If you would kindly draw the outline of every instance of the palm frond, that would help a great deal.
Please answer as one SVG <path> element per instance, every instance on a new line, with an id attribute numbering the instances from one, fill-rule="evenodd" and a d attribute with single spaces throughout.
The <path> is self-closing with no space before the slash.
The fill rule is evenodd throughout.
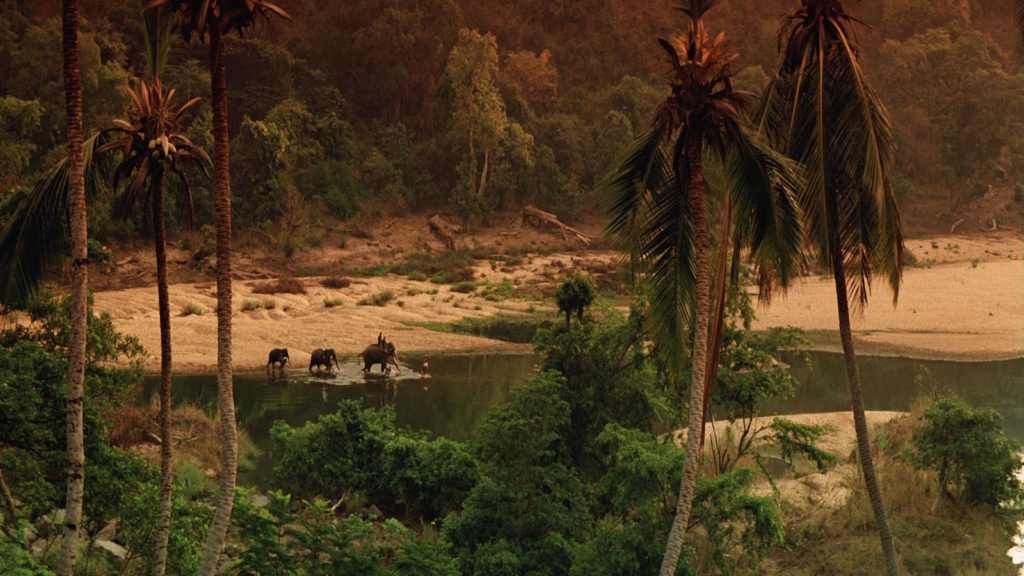
<path id="1" fill-rule="evenodd" d="M 63 261 L 70 253 L 71 246 L 69 220 L 68 168 L 66 157 L 53 167 L 34 186 L 30 193 L 0 231 L 0 304 L 9 309 L 19 309 L 25 306 L 40 285 L 47 269 Z M 87 200 L 97 197 L 111 167 L 110 157 L 97 151 L 111 139 L 108 133 L 100 132 L 85 141 L 83 145 Z"/>
<path id="2" fill-rule="evenodd" d="M 779 288 L 785 289 L 803 268 L 802 246 L 803 242 L 803 213 L 797 196 L 804 186 L 802 166 L 772 149 L 754 130 L 744 130 L 735 150 L 728 155 L 728 170 L 733 209 L 733 227 L 736 248 L 749 248 L 751 261 L 755 264 L 758 272 L 759 299 L 765 304 L 770 303 L 774 291 Z"/>
<path id="3" fill-rule="evenodd" d="M 903 246 L 899 215 L 889 176 L 894 162 L 895 142 L 885 109 L 860 68 L 857 50 L 850 39 L 845 25 L 853 20 L 835 3 L 829 3 L 829 12 L 800 11 L 783 31 L 785 40 L 783 61 L 755 109 L 754 121 L 768 141 L 804 166 L 805 184 L 799 198 L 804 211 L 807 238 L 822 265 L 831 269 L 833 248 L 839 248 L 852 306 L 858 312 L 869 299 L 872 275 L 884 275 L 893 291 L 895 304 L 902 275 Z"/>
<path id="4" fill-rule="evenodd" d="M 161 78 L 165 72 L 171 51 L 171 36 L 173 21 L 169 16 L 158 10 L 148 10 L 144 8 L 148 4 L 147 0 L 143 0 L 144 11 L 143 16 L 145 25 L 143 29 L 147 66 L 151 79 Z"/>

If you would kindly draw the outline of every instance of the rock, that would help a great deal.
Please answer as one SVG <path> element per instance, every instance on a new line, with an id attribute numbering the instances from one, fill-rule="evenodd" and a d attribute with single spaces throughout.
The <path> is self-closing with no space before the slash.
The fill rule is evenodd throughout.
<path id="1" fill-rule="evenodd" d="M 263 494 L 258 493 L 253 495 L 253 505 L 259 508 L 263 508 L 269 505 L 270 501 L 268 497 Z"/>
<path id="2" fill-rule="evenodd" d="M 378 520 L 384 520 L 384 515 L 376 505 L 371 504 L 368 509 L 369 514 L 375 515 Z"/>
<path id="3" fill-rule="evenodd" d="M 38 559 L 42 559 L 48 547 L 48 540 L 42 538 L 37 540 L 32 544 L 31 548 L 31 552 L 34 558 Z"/>
<path id="4" fill-rule="evenodd" d="M 94 540 L 112 540 L 115 538 L 117 531 L 117 525 L 116 521 L 111 521 L 98 532 L 94 536 Z"/>
<path id="5" fill-rule="evenodd" d="M 92 545 L 105 551 L 114 559 L 122 562 L 127 556 L 127 550 L 118 544 L 107 540 L 95 540 Z"/>
<path id="6" fill-rule="evenodd" d="M 38 539 L 38 535 L 32 525 L 27 525 L 24 529 L 23 533 L 24 539 L 26 543 L 31 544 Z"/>

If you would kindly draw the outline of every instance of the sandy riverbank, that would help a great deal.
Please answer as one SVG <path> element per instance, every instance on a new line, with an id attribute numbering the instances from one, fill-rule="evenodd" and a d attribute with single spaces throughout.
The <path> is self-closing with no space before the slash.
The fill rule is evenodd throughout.
<path id="1" fill-rule="evenodd" d="M 936 239 L 908 241 L 907 245 L 921 263 L 936 260 L 927 267 L 906 268 L 897 306 L 893 308 L 893 293 L 884 282 L 875 281 L 869 304 L 861 317 L 853 317 L 852 326 L 859 353 L 967 360 L 1005 359 L 1024 355 L 1024 262 L 1021 258 L 1024 246 L 1019 239 L 1010 237 L 967 240 L 959 237 L 941 237 Z M 811 331 L 817 348 L 839 350 L 840 344 L 836 332 L 838 325 L 834 281 L 830 278 L 806 278 L 772 303 L 771 308 L 758 308 L 755 328 L 792 325 Z"/>
<path id="2" fill-rule="evenodd" d="M 391 275 L 377 278 L 357 278 L 349 288 L 334 290 L 321 287 L 318 278 L 303 278 L 308 294 L 252 295 L 252 287 L 260 283 L 235 281 L 233 357 L 237 371 L 264 368 L 270 348 L 288 347 L 294 365 L 306 365 L 310 352 L 325 340 L 341 354 L 356 355 L 382 331 L 404 352 L 437 352 L 530 351 L 530 347 L 470 336 L 442 333 L 408 324 L 427 322 L 453 322 L 464 318 L 523 313 L 551 308 L 553 304 L 519 300 L 492 302 L 480 296 L 452 293 L 449 286 L 407 280 L 404 276 Z M 890 289 L 878 281 L 863 315 L 852 320 L 859 353 L 978 360 L 1024 356 L 1024 244 L 1015 236 L 971 238 L 947 237 L 906 242 L 923 266 L 906 268 L 898 306 L 893 309 Z M 172 284 L 170 288 L 175 371 L 180 372 L 214 371 L 216 363 L 215 284 L 205 282 Z M 839 350 L 834 284 L 830 278 L 806 278 L 796 284 L 785 297 L 778 297 L 769 308 L 759 307 L 755 328 L 792 325 L 808 330 L 818 349 Z M 145 369 L 159 370 L 159 337 L 156 293 L 152 286 L 100 292 L 95 295 L 97 309 L 110 313 L 119 329 L 137 336 L 150 353 Z M 506 277 L 520 285 L 544 283 L 547 287 L 574 268 L 606 264 L 616 257 L 611 252 L 591 252 L 587 255 L 555 254 L 534 257 L 512 270 L 495 270 L 485 264 L 477 267 L 477 277 L 497 283 Z M 355 306 L 358 300 L 385 290 L 391 290 L 397 298 L 386 306 Z M 273 310 L 241 311 L 244 301 L 273 299 Z M 183 306 L 192 303 L 204 309 L 203 315 L 179 316 Z M 341 297 L 343 305 L 331 308 L 323 305 L 325 298 Z M 409 297 L 410 289 L 423 292 Z"/>

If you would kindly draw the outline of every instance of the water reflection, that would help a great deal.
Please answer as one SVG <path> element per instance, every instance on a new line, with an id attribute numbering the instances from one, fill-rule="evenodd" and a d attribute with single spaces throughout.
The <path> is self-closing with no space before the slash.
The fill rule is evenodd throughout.
<path id="1" fill-rule="evenodd" d="M 395 406 L 397 424 L 458 440 L 468 439 L 474 427 L 492 407 L 508 396 L 509 390 L 532 372 L 538 359 L 535 355 L 516 354 L 416 356 L 410 354 L 403 365 L 386 377 L 378 371 L 365 373 L 356 361 L 345 362 L 333 372 L 320 371 L 308 372 L 305 368 L 294 367 L 281 371 L 236 374 L 234 379 L 237 416 L 241 425 L 264 455 L 255 462 L 256 470 L 242 475 L 241 482 L 265 485 L 273 466 L 267 455 L 272 447 L 269 434 L 274 421 L 282 420 L 293 426 L 300 426 L 325 414 L 334 413 L 340 400 L 361 400 L 366 407 Z M 172 403 L 194 403 L 212 413 L 216 408 L 216 375 L 184 375 L 173 378 Z M 141 400 L 148 403 L 159 388 L 159 378 L 147 378 Z M 420 374 L 423 361 L 429 361 L 429 374 Z"/>
<path id="2" fill-rule="evenodd" d="M 929 394 L 933 391 L 954 393 L 972 405 L 991 407 L 1003 415 L 1008 435 L 1024 442 L 1024 359 L 982 362 L 935 361 L 895 357 L 858 356 L 866 409 L 905 411 L 919 394 Z M 822 352 L 810 352 L 810 367 L 795 354 L 784 355 L 791 372 L 801 383 L 795 398 L 769 403 L 766 413 L 790 414 L 810 412 L 846 411 L 851 408 L 844 360 L 841 354 Z"/>

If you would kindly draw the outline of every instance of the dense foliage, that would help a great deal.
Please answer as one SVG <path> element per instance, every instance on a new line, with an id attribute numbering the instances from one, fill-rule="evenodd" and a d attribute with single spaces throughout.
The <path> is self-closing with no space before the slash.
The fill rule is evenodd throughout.
<path id="1" fill-rule="evenodd" d="M 63 488 L 67 472 L 66 425 L 67 348 L 69 335 L 70 297 L 56 298 L 45 290 L 28 305 L 29 325 L 14 324 L 0 332 L 0 414 L 0 467 L 18 505 L 16 517 L 4 516 L 0 538 L 0 571 L 7 573 L 9 569 L 40 570 L 27 555 L 1 552 L 25 546 L 23 527 L 29 523 L 51 523 L 54 512 L 62 507 L 66 493 Z M 87 452 L 84 505 L 85 527 L 93 535 L 113 520 L 118 520 L 132 559 L 144 568 L 152 561 L 159 471 L 134 454 L 111 445 L 107 416 L 130 400 L 141 377 L 141 347 L 134 338 L 117 333 L 109 316 L 89 314 L 84 415 L 85 448 Z M 172 568 L 180 573 L 194 573 L 211 514 L 204 505 L 192 503 L 177 494 L 174 503 L 176 512 L 171 534 Z"/>
<path id="2" fill-rule="evenodd" d="M 656 36 L 670 37 L 683 22 L 672 19 L 669 0 L 660 0 L 639 11 L 623 0 L 587 0 L 567 5 L 520 2 L 437 0 L 410 5 L 392 0 L 376 0 L 359 4 L 295 0 L 280 2 L 296 23 L 258 28 L 245 40 L 228 39 L 231 159 L 236 177 L 235 227 L 259 227 L 290 249 L 315 243 L 322 216 L 351 217 L 364 205 L 373 213 L 451 206 L 465 218 L 486 217 L 494 209 L 529 201 L 568 220 L 590 202 L 589 193 L 628 143 L 647 128 L 655 103 L 665 95 Z M 1021 73 L 1010 65 L 1012 38 L 1007 26 L 1009 9 L 1002 1 L 865 0 L 848 8 L 873 27 L 858 29 L 858 38 L 892 116 L 901 151 L 897 160 L 895 188 L 905 202 L 936 195 L 949 197 L 951 210 L 989 189 L 1022 181 Z M 0 11 L 0 207 L 16 187 L 29 184 L 63 155 L 64 108 L 59 69 L 59 23 L 52 2 L 2 1 Z M 108 126 L 128 102 L 122 87 L 144 77 L 142 21 L 137 0 L 82 1 L 81 59 L 86 133 Z M 713 31 L 729 29 L 732 46 L 744 57 L 736 66 L 738 88 L 759 92 L 776 63 L 775 31 L 790 3 L 774 0 L 752 6 L 738 0 L 723 0 L 708 24 Z M 185 136 L 212 154 L 209 78 L 205 50 L 180 44 L 177 38 L 163 81 L 187 98 L 204 97 L 186 123 Z M 144 232 L 144 213 L 127 227 L 110 225 L 111 200 L 101 198 L 90 214 L 90 231 L 102 238 Z M 194 177 L 198 224 L 213 222 L 212 185 Z M 179 226 L 180 211 L 170 210 L 172 232 Z"/>

